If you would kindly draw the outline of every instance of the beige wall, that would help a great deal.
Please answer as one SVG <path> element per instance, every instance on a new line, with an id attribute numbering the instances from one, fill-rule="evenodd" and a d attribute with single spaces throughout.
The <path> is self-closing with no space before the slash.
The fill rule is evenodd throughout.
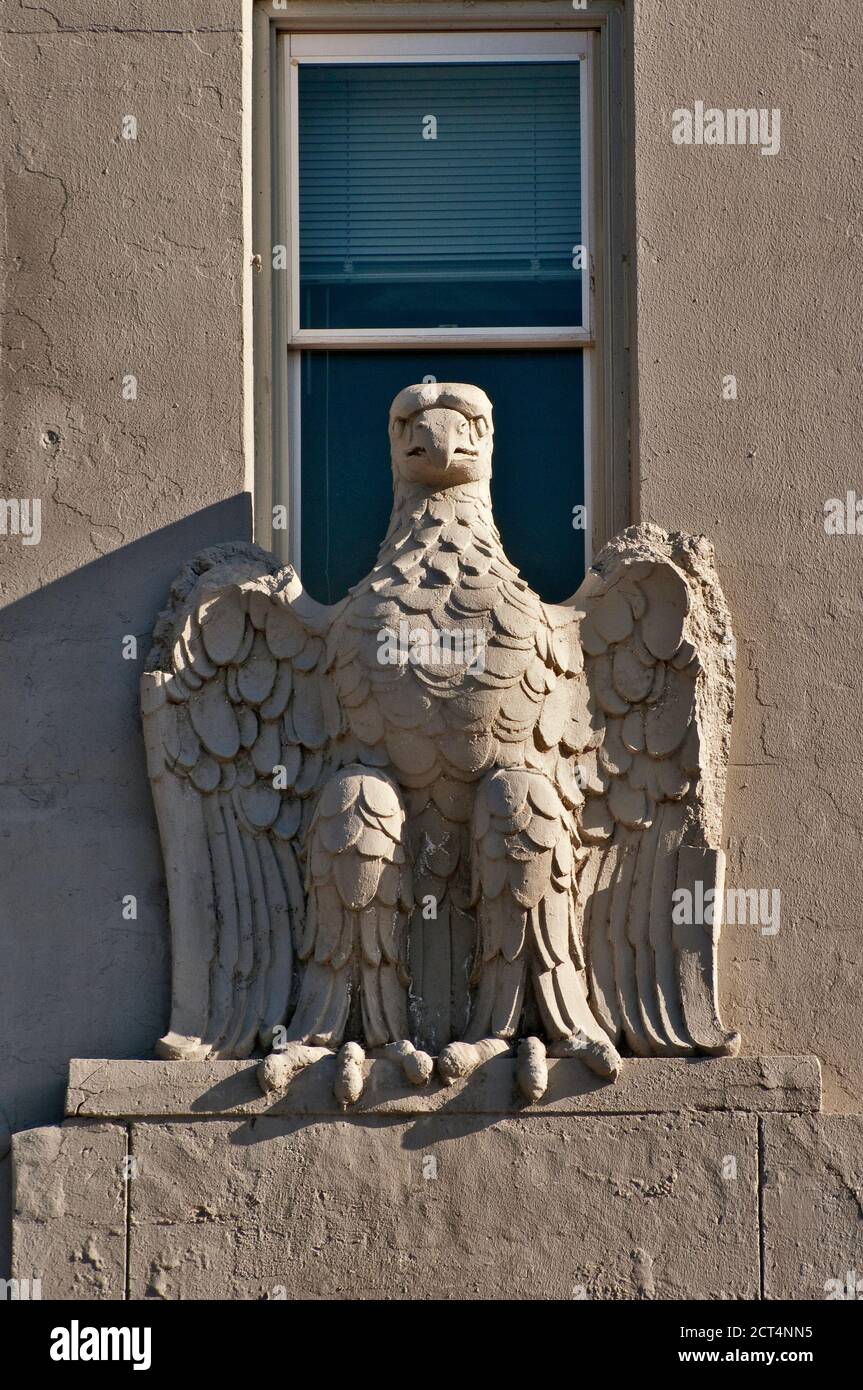
<path id="1" fill-rule="evenodd" d="M 142 647 L 177 566 L 204 545 L 249 532 L 243 440 L 243 365 L 242 54 L 240 0 L 59 0 L 47 7 L 2 0 L 3 337 L 3 496 L 42 497 L 42 544 L 1 539 L 4 677 L 0 715 L 0 818 L 8 960 L 0 977 L 0 1101 L 15 1128 L 58 1117 L 67 1057 L 145 1055 L 165 1022 L 168 981 L 165 897 L 136 713 L 138 663 L 121 660 L 122 636 L 136 633 Z M 782 890 L 782 927 L 777 937 L 729 927 L 723 945 L 724 1008 L 752 1052 L 817 1051 L 826 1063 L 828 1105 L 859 1110 L 863 1064 L 859 927 L 861 802 L 857 753 L 862 539 L 824 536 L 822 502 L 860 484 L 860 284 L 859 159 L 854 141 L 860 92 L 852 55 L 863 37 L 863 11 L 855 0 L 639 0 L 635 7 L 639 457 L 634 490 L 637 514 L 713 537 L 739 636 L 740 685 L 727 823 L 731 883 Z M 750 149 L 675 148 L 670 139 L 671 110 L 696 101 L 782 108 L 782 151 L 771 160 Z M 121 400 L 121 377 L 138 375 L 138 402 Z M 124 114 L 139 118 L 137 143 L 119 137 Z M 721 377 L 738 376 L 738 402 L 722 401 Z M 120 899 L 138 896 L 138 920 L 122 920 Z"/>
<path id="2" fill-rule="evenodd" d="M 635 493 L 639 516 L 712 537 L 738 640 L 738 697 L 725 824 L 732 884 L 781 889 L 781 929 L 771 938 L 750 927 L 727 927 L 721 952 L 725 1016 L 742 1028 L 747 1052 L 815 1051 L 824 1059 L 827 1108 L 859 1111 L 863 1085 L 863 904 L 861 759 L 861 666 L 863 662 L 863 537 L 825 535 L 822 504 L 855 488 L 863 495 L 861 407 L 863 244 L 859 135 L 863 9 L 855 0 L 638 0 L 635 19 L 639 456 Z M 708 105 L 781 108 L 781 149 L 773 158 L 748 148 L 677 146 L 671 140 L 671 112 L 700 98 Z M 738 401 L 722 401 L 722 376 L 737 375 Z"/>
<path id="3" fill-rule="evenodd" d="M 113 3 L 108 0 L 60 0 L 47 7 L 0 0 L 3 334 L 1 497 L 42 499 L 42 543 L 25 547 L 18 537 L 0 537 L 0 660 L 0 863 L 4 924 L 0 986 L 0 1102 L 14 1128 L 58 1115 L 68 1055 L 146 1053 L 165 1024 L 169 971 L 163 876 L 146 778 L 137 707 L 137 682 L 156 614 L 180 565 L 203 546 L 249 531 L 249 504 L 244 495 L 242 282 L 245 271 L 241 185 L 241 8 L 231 0 Z M 121 139 L 121 119 L 130 113 L 139 121 L 137 142 Z M 138 401 L 122 400 L 122 377 L 138 376 Z M 139 661 L 122 659 L 126 634 L 139 638 Z M 123 920 L 120 900 L 137 896 L 138 920 Z"/>

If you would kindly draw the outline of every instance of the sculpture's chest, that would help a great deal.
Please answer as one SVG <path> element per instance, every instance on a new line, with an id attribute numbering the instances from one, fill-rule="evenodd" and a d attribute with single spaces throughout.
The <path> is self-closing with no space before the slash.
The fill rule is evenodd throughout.
<path id="1" fill-rule="evenodd" d="M 508 601 L 500 578 L 456 571 L 451 581 L 425 574 L 413 585 L 394 581 L 352 598 L 342 617 L 343 630 L 332 678 L 360 758 L 386 765 L 410 786 L 426 785 L 441 776 L 467 782 L 476 781 L 497 762 L 499 747 L 497 732 L 503 700 L 519 685 L 536 655 L 533 633 L 526 629 L 520 638 L 502 629 Z"/>

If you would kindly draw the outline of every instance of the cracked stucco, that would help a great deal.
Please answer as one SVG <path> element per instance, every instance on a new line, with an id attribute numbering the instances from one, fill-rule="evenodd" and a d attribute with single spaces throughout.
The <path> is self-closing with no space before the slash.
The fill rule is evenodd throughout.
<path id="1" fill-rule="evenodd" d="M 856 767 L 860 742 L 860 671 L 863 666 L 863 537 L 825 535 L 823 502 L 863 486 L 859 458 L 862 347 L 858 292 L 863 274 L 863 219 L 859 210 L 860 154 L 853 128 L 859 104 L 863 9 L 856 3 L 731 0 L 720 6 L 701 0 L 638 0 L 636 11 L 639 476 L 637 488 L 641 517 L 712 538 L 739 645 L 738 686 L 725 816 L 729 885 L 781 890 L 781 928 L 770 938 L 754 927 L 725 927 L 721 947 L 722 1012 L 743 1034 L 746 1052 L 815 1051 L 824 1060 L 826 1108 L 855 1111 L 863 1108 L 863 947 L 861 943 L 863 791 Z M 780 107 L 783 147 L 773 159 L 747 149 L 675 147 L 670 139 L 671 111 L 699 100 L 723 105 Z M 738 400 L 722 400 L 722 377 L 737 376 Z"/>
<path id="2" fill-rule="evenodd" d="M 136 685 L 155 615 L 178 568 L 199 547 L 249 532 L 242 430 L 242 141 L 240 8 L 232 3 L 170 4 L 57 3 L 41 6 L 3 0 L 0 4 L 0 257 L 3 354 L 0 370 L 0 496 L 42 499 L 42 541 L 26 548 L 17 537 L 0 537 L 0 820 L 0 871 L 7 917 L 0 987 L 0 1099 L 15 1130 L 59 1114 L 69 1056 L 146 1052 L 161 1029 L 169 989 L 165 889 L 141 746 Z M 122 119 L 131 113 L 138 121 L 138 141 L 122 139 Z M 137 637 L 141 661 L 122 659 L 123 639 Z M 138 377 L 138 400 L 122 399 L 123 377 Z M 122 917 L 125 896 L 137 898 L 137 918 Z M 42 1023 L 31 1030 L 34 1000 Z"/>
<path id="3" fill-rule="evenodd" d="M 121 7 L 113 0 L 59 0 L 53 5 L 30 3 L 26 0 L 3 0 L 0 10 L 0 31 L 30 34 L 55 33 L 123 33 L 178 34 L 221 32 L 238 32 L 241 28 L 239 0 L 197 0 L 197 4 L 188 4 L 180 0 L 125 0 Z"/>

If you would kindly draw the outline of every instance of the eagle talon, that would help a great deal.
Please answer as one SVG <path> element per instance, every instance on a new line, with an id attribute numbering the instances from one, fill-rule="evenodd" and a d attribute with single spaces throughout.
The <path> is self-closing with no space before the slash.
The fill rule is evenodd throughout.
<path id="1" fill-rule="evenodd" d="M 295 1076 L 306 1067 L 324 1058 L 332 1056 L 331 1050 L 321 1046 L 313 1046 L 297 1041 L 287 1042 L 284 1047 L 270 1053 L 257 1067 L 257 1077 L 260 1088 L 264 1094 L 277 1094 L 286 1090 Z"/>
<path id="2" fill-rule="evenodd" d="M 386 1044 L 382 1050 L 384 1054 L 392 1056 L 399 1060 L 405 1079 L 414 1086 L 425 1086 L 432 1075 L 434 1064 L 432 1057 L 428 1053 L 418 1050 L 408 1039 L 401 1039 L 392 1043 Z"/>
<path id="3" fill-rule="evenodd" d="M 517 1077 L 519 1089 L 526 1100 L 530 1103 L 537 1103 L 545 1094 L 548 1084 L 548 1071 L 545 1046 L 539 1038 L 533 1036 L 522 1040 L 518 1048 L 517 1065 Z"/>
<path id="4" fill-rule="evenodd" d="M 338 1052 L 336 1060 L 336 1076 L 334 1084 L 334 1094 L 343 1110 L 358 1100 L 362 1094 L 365 1080 L 363 1069 L 365 1053 L 362 1047 L 356 1042 L 347 1042 Z"/>
<path id="5" fill-rule="evenodd" d="M 555 1057 L 576 1057 L 598 1076 L 611 1081 L 616 1080 L 621 1068 L 622 1060 L 617 1050 L 610 1041 L 589 1038 L 581 1029 L 570 1037 L 557 1041 L 549 1047 L 549 1055 Z"/>
<path id="6" fill-rule="evenodd" d="M 495 1056 L 510 1050 L 507 1040 L 496 1038 L 486 1038 L 477 1043 L 455 1042 L 448 1044 L 438 1057 L 438 1071 L 444 1084 L 448 1086 L 459 1080 L 468 1078 L 478 1066 Z"/>
<path id="7" fill-rule="evenodd" d="M 403 1069 L 406 1079 L 413 1085 L 422 1086 L 426 1085 L 432 1076 L 434 1065 L 434 1059 L 426 1052 L 419 1050 L 414 1050 L 411 1054 L 403 1059 Z"/>

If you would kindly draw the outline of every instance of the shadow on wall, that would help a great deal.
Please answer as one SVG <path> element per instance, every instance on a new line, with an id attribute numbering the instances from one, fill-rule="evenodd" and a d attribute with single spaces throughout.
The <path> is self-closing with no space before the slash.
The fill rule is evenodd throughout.
<path id="1" fill-rule="evenodd" d="M 69 1057 L 148 1057 L 168 1018 L 170 959 L 162 862 L 148 784 L 138 708 L 138 682 L 158 612 L 181 565 L 201 549 L 231 539 L 250 539 L 250 498 L 240 494 L 118 550 L 0 611 L 0 878 L 4 918 L 0 983 L 0 1106 L 13 1130 L 60 1120 Z M 137 638 L 137 660 L 123 659 L 124 637 Z M 124 897 L 135 897 L 137 916 L 124 916 Z"/>

